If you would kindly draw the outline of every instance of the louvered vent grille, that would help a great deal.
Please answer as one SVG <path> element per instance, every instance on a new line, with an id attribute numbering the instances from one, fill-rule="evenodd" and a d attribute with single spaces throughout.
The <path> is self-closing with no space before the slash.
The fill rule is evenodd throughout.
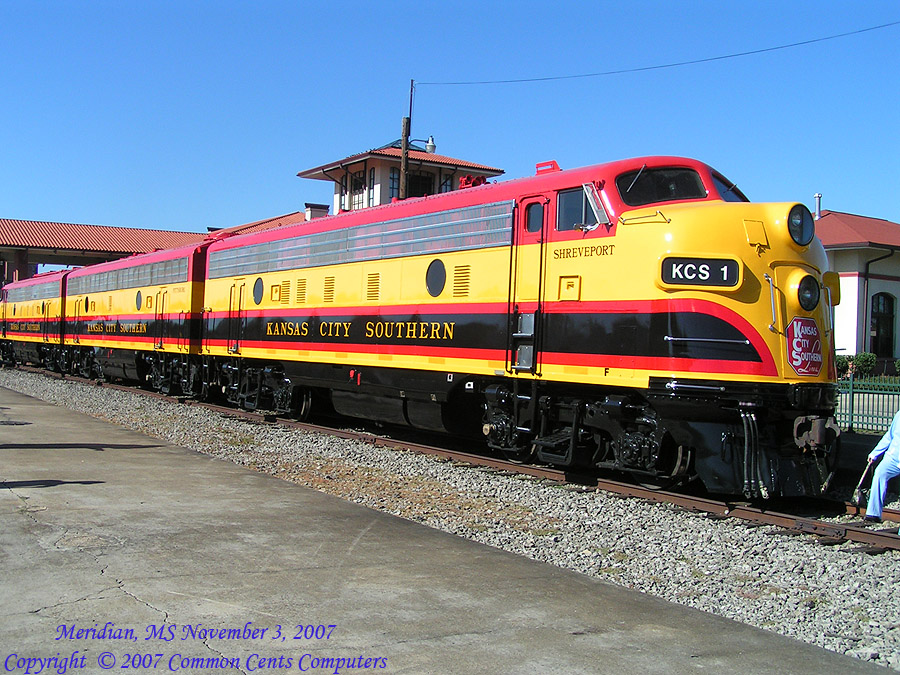
<path id="1" fill-rule="evenodd" d="M 304 277 L 303 279 L 297 279 L 296 288 L 296 300 L 297 304 L 305 304 L 307 300 L 307 281 Z"/>
<path id="2" fill-rule="evenodd" d="M 380 299 L 380 273 L 367 274 L 366 291 L 366 299 L 369 301 L 376 301 Z"/>
<path id="3" fill-rule="evenodd" d="M 471 269 L 469 265 L 463 265 L 454 267 L 453 280 L 453 297 L 467 297 L 470 292 Z"/>
<path id="4" fill-rule="evenodd" d="M 281 282 L 280 298 L 281 304 L 290 304 L 290 280 L 285 280 Z"/>
<path id="5" fill-rule="evenodd" d="M 335 293 L 335 277 L 331 276 L 325 277 L 324 288 L 324 301 L 329 303 L 334 301 Z"/>

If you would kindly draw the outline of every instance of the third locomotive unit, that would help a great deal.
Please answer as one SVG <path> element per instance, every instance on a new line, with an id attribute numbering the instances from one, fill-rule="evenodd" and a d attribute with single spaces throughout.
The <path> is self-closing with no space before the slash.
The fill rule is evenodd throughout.
<path id="1" fill-rule="evenodd" d="M 158 390 L 203 398 L 217 396 L 247 408 L 265 408 L 306 417 L 315 409 L 451 434 L 483 436 L 490 447 L 516 460 L 620 470 L 651 482 L 700 479 L 710 491 L 761 496 L 820 494 L 829 479 L 837 448 L 832 313 L 840 294 L 808 208 L 796 203 L 749 203 L 733 183 L 702 162 L 676 157 L 646 157 L 564 171 L 548 162 L 534 176 L 320 218 L 263 232 L 233 236 L 214 233 L 199 244 L 32 278 L 5 286 L 1 305 L 5 358 L 91 376 L 142 380 Z"/>

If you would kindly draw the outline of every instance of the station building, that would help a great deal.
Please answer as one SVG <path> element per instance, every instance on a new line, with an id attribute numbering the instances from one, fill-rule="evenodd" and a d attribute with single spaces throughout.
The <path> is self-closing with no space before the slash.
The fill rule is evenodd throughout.
<path id="1" fill-rule="evenodd" d="M 401 174 L 401 140 L 386 145 L 324 164 L 298 173 L 298 177 L 332 182 L 334 186 L 333 208 L 335 213 L 386 204 L 399 197 Z M 504 173 L 502 169 L 438 154 L 432 136 L 423 147 L 410 142 L 408 154 L 408 172 L 407 197 L 418 197 L 453 191 L 462 187 L 479 185 Z"/>
<path id="2" fill-rule="evenodd" d="M 879 368 L 876 372 L 893 372 L 895 359 L 899 357 L 898 338 L 900 329 L 900 224 L 880 219 L 833 211 L 817 211 L 816 231 L 826 250 L 830 269 L 839 274 L 841 298 L 834 317 L 837 354 L 850 355 L 865 352 L 875 353 L 879 360 Z"/>

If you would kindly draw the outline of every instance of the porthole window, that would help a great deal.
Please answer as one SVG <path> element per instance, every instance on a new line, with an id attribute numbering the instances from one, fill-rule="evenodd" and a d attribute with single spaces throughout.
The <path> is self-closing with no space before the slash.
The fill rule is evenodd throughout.
<path id="1" fill-rule="evenodd" d="M 260 305 L 263 297 L 264 287 L 263 281 L 261 278 L 257 278 L 254 285 L 253 290 L 253 298 L 256 305 Z"/>
<path id="2" fill-rule="evenodd" d="M 138 290 L 136 294 L 135 305 L 136 303 L 136 308 L 137 310 L 141 310 L 142 302 L 142 294 L 140 290 Z"/>
<path id="3" fill-rule="evenodd" d="M 89 312 L 90 308 L 89 297 L 86 296 L 85 299 L 85 313 Z"/>
<path id="4" fill-rule="evenodd" d="M 441 260 L 437 259 L 431 262 L 426 273 L 426 287 L 429 293 L 433 297 L 438 297 L 443 291 L 446 281 L 446 270 L 444 264 Z"/>

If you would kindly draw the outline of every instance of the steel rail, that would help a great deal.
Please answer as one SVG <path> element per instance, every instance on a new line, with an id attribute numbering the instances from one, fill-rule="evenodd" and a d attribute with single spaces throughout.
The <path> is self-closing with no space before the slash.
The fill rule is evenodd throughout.
<path id="1" fill-rule="evenodd" d="M 673 504 L 692 511 L 703 512 L 722 518 L 735 518 L 759 524 L 779 527 L 788 532 L 809 534 L 821 537 L 824 543 L 838 543 L 842 541 L 851 541 L 879 549 L 900 550 L 900 539 L 897 528 L 875 529 L 861 522 L 837 523 L 772 511 L 738 502 L 717 500 L 665 491 L 659 491 L 612 480 L 598 480 L 597 488 L 627 496 L 641 498 L 661 503 Z M 900 521 L 900 511 L 886 509 L 882 515 L 885 520 Z"/>
<path id="2" fill-rule="evenodd" d="M 166 395 L 148 390 L 46 371 L 41 369 L 19 366 L 22 370 L 56 378 L 97 385 L 205 408 L 230 417 L 256 423 L 272 423 L 316 433 L 365 442 L 376 446 L 436 456 L 452 461 L 514 474 L 522 474 L 555 482 L 575 484 L 624 496 L 674 505 L 693 512 L 704 513 L 716 518 L 730 518 L 782 528 L 786 534 L 807 534 L 817 536 L 822 543 L 833 544 L 850 541 L 867 546 L 866 552 L 874 553 L 890 550 L 900 550 L 900 535 L 897 528 L 874 529 L 864 522 L 837 523 L 772 511 L 743 502 L 714 499 L 655 489 L 556 468 L 527 464 L 393 438 L 366 431 L 342 429 L 300 421 L 263 412 L 243 410 L 179 396 Z M 846 502 L 843 506 L 846 514 L 863 516 L 866 509 Z M 900 522 L 900 511 L 885 509 L 882 516 L 885 521 Z"/>

